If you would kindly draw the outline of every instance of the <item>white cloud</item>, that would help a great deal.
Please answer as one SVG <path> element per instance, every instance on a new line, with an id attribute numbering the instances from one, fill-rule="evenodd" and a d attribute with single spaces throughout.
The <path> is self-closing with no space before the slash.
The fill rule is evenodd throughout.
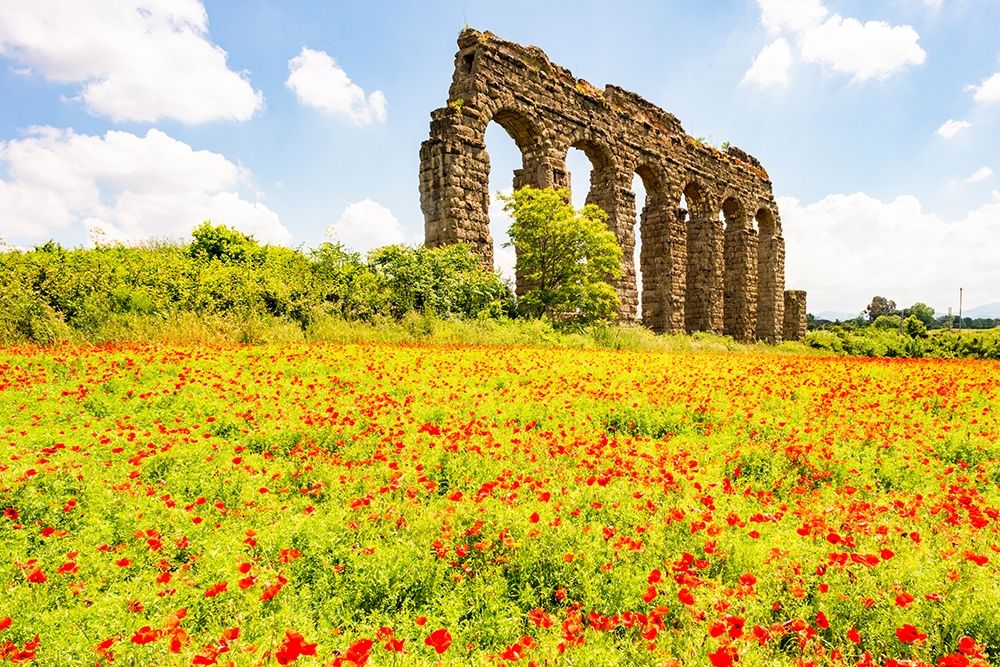
<path id="1" fill-rule="evenodd" d="M 400 223 L 388 208 L 370 199 L 365 199 L 348 205 L 337 222 L 327 227 L 327 235 L 335 241 L 343 244 L 349 249 L 357 252 L 366 253 L 376 248 L 407 242 L 406 235 Z"/>
<path id="2" fill-rule="evenodd" d="M 1000 102 L 1000 71 L 983 80 L 978 86 L 969 86 L 974 92 L 974 99 L 979 102 L 988 104 L 991 103 Z"/>
<path id="3" fill-rule="evenodd" d="M 494 263 L 494 269 L 500 274 L 503 279 L 513 285 L 516 278 L 515 268 L 516 264 L 516 250 L 512 247 L 504 247 L 504 243 L 509 241 L 508 231 L 512 225 L 513 221 L 508 212 L 504 210 L 505 202 L 497 196 L 492 196 L 488 212 L 490 223 L 490 233 L 493 241 Z M 498 189 L 497 193 L 509 197 L 513 191 L 512 187 Z"/>
<path id="4" fill-rule="evenodd" d="M 262 242 L 289 243 L 292 237 L 274 212 L 261 203 L 242 198 L 238 190 L 249 185 L 249 172 L 216 153 L 195 149 L 153 128 L 144 137 L 121 131 L 109 131 L 102 137 L 48 127 L 31 128 L 25 138 L 0 144 L 0 166 L 6 166 L 7 179 L 0 179 L 0 234 L 16 243 L 34 243 L 52 238 L 57 232 L 75 228 L 101 229 L 109 240 L 134 241 L 151 238 L 186 236 L 199 223 L 208 219 L 252 234 Z"/>
<path id="5" fill-rule="evenodd" d="M 45 78 L 59 83 L 80 85 L 78 98 L 94 113 L 118 121 L 153 122 L 165 117 L 188 123 L 199 123 L 214 120 L 247 120 L 262 106 L 263 98 L 241 74 L 228 69 L 226 52 L 208 39 L 208 17 L 200 0 L 99 0 L 91 3 L 73 0 L 0 1 L 0 54 L 26 65 Z"/>
<path id="6" fill-rule="evenodd" d="M 366 96 L 364 90 L 350 79 L 344 70 L 338 66 L 332 57 L 324 52 L 303 48 L 300 54 L 288 62 L 290 75 L 285 83 L 297 96 L 301 103 L 321 109 L 331 114 L 345 116 L 358 125 L 366 125 L 376 122 L 384 122 L 387 116 L 385 95 L 377 89 Z"/>
<path id="7" fill-rule="evenodd" d="M 789 72 L 793 58 L 791 49 L 787 41 L 783 38 L 778 38 L 766 46 L 762 50 L 754 59 L 750 68 L 746 73 L 743 80 L 744 83 L 753 83 L 763 86 L 773 85 L 786 88 L 789 84 Z"/>
<path id="8" fill-rule="evenodd" d="M 962 131 L 971 127 L 971 123 L 967 121 L 961 121 L 950 119 L 940 126 L 936 132 L 937 135 L 947 139 L 949 139 L 955 136 Z"/>
<path id="9" fill-rule="evenodd" d="M 788 246 L 786 283 L 789 287 L 809 290 L 809 309 L 812 313 L 827 310 L 850 312 L 860 311 L 876 293 L 893 299 L 902 307 L 921 301 L 943 310 L 956 301 L 958 287 L 962 285 L 977 304 L 1000 300 L 1000 266 L 995 259 L 1000 253 L 1000 200 L 987 203 L 959 220 L 948 221 L 924 210 L 916 197 L 906 194 L 886 203 L 862 193 L 830 195 L 805 207 L 796 198 L 780 197 L 778 201 Z"/>
<path id="10" fill-rule="evenodd" d="M 993 170 L 987 166 L 983 166 L 978 169 L 965 180 L 966 183 L 976 183 L 984 181 L 993 176 Z"/>
<path id="11" fill-rule="evenodd" d="M 829 66 L 833 70 L 851 74 L 858 80 L 866 80 L 872 78 L 883 79 L 909 65 L 920 65 L 926 60 L 926 52 L 918 45 L 919 34 L 909 25 L 893 26 L 881 21 L 870 21 L 863 24 L 855 18 L 844 18 L 835 15 L 819 26 L 802 34 L 800 40 L 801 57 L 806 62 L 815 62 Z"/>
<path id="12" fill-rule="evenodd" d="M 923 64 L 927 54 L 919 45 L 919 34 L 909 25 L 894 26 L 882 21 L 861 22 L 857 19 L 830 13 L 820 0 L 757 0 L 762 14 L 762 22 L 771 34 L 785 34 L 794 39 L 802 62 L 816 63 L 835 71 L 849 74 L 859 81 L 875 78 L 884 79 L 908 66 Z M 770 48 L 778 49 L 776 40 L 759 54 L 743 80 L 766 84 L 780 83 L 786 85 L 788 68 L 793 58 L 791 49 L 786 41 L 783 50 L 769 54 L 780 63 L 787 62 L 788 66 L 763 69 L 761 61 Z"/>
<path id="13" fill-rule="evenodd" d="M 786 30 L 796 33 L 802 32 L 818 25 L 825 19 L 829 11 L 820 0 L 757 0 L 762 13 L 762 22 L 771 32 L 776 33 Z"/>

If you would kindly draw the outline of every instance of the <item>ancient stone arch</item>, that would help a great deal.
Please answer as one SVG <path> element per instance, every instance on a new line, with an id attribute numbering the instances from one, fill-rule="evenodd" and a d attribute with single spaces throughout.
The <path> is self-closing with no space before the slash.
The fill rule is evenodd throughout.
<path id="1" fill-rule="evenodd" d="M 616 286 L 620 299 L 619 321 L 629 323 L 639 318 L 656 332 L 713 331 L 744 341 L 759 339 L 774 342 L 804 332 L 805 293 L 784 294 L 784 245 L 780 218 L 768 176 L 757 159 L 732 146 L 722 151 L 686 135 L 677 118 L 629 91 L 608 84 L 602 91 L 554 63 L 537 47 L 519 45 L 468 28 L 461 33 L 447 105 L 431 113 L 430 136 L 420 149 L 420 193 L 425 222 L 425 245 L 432 246 L 465 241 L 492 267 L 494 246 L 489 232 L 489 160 L 483 136 L 491 120 L 505 128 L 520 149 L 523 165 L 515 171 L 513 187 L 589 187 L 587 201 L 604 209 L 623 252 L 622 278 Z M 643 313 L 637 313 L 636 270 L 633 259 L 636 217 L 633 175 L 641 177 L 648 196 L 639 221 L 642 239 Z M 583 149 L 593 165 L 590 184 L 571 184 L 565 163 L 569 148 Z M 683 195 L 687 209 L 679 207 Z"/>

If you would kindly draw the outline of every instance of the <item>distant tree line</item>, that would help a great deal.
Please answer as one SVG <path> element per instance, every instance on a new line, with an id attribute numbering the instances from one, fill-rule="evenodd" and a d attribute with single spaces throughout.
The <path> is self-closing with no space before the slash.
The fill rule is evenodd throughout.
<path id="1" fill-rule="evenodd" d="M 952 358 L 974 357 L 1000 360 L 1000 319 L 984 318 L 962 318 L 935 315 L 934 309 L 919 301 L 908 308 L 898 309 L 894 301 L 881 296 L 875 296 L 863 312 L 856 318 L 843 321 L 819 320 L 809 315 L 806 343 L 814 347 L 838 353 L 863 356 L 914 357 L 930 356 Z"/>
<path id="2" fill-rule="evenodd" d="M 985 318 L 959 317 L 955 315 L 936 315 L 934 309 L 920 301 L 908 308 L 898 309 L 894 301 L 881 296 L 875 296 L 867 307 L 855 318 L 840 320 L 819 319 L 809 314 L 808 319 L 809 329 L 814 330 L 828 329 L 833 326 L 837 326 L 855 329 L 876 324 L 881 328 L 897 328 L 912 316 L 919 320 L 928 330 L 951 329 L 963 329 L 984 330 L 1000 327 L 1000 318 Z"/>

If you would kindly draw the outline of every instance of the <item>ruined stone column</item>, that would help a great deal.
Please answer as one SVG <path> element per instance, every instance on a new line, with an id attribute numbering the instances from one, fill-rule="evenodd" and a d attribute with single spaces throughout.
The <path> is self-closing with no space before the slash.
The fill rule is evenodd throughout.
<path id="1" fill-rule="evenodd" d="M 719 334 L 724 334 L 725 266 L 725 232 L 724 223 L 718 219 L 709 220 L 711 251 L 709 268 L 704 277 L 709 284 L 709 325 L 706 330 Z"/>
<path id="2" fill-rule="evenodd" d="M 783 324 L 781 318 L 783 310 L 783 284 L 780 284 L 778 268 L 781 251 L 778 237 L 771 235 L 763 236 L 759 239 L 758 254 L 758 288 L 757 323 L 756 338 L 769 343 L 780 343 Z"/>
<path id="3" fill-rule="evenodd" d="M 685 298 L 688 275 L 688 245 L 686 211 L 682 209 L 669 209 L 665 210 L 669 225 L 669 247 L 667 255 L 670 259 L 668 272 L 662 276 L 660 284 L 666 301 L 668 324 L 666 331 L 670 333 L 681 333 L 685 332 L 686 308 Z"/>
<path id="4" fill-rule="evenodd" d="M 425 220 L 425 245 L 432 247 L 453 243 L 467 243 L 482 258 L 484 266 L 493 269 L 493 248 L 489 228 L 488 205 L 489 160 L 481 134 L 463 123 L 452 108 L 442 108 L 432 113 L 431 137 L 422 143 L 420 153 L 420 198 Z"/>
<path id="5" fill-rule="evenodd" d="M 755 340 L 757 307 L 757 256 L 758 248 L 756 231 L 742 225 L 742 221 L 734 221 L 726 231 L 725 246 L 725 292 L 724 333 L 741 342 L 751 342 Z"/>
<path id="6" fill-rule="evenodd" d="M 670 306 L 668 293 L 670 273 L 670 209 L 663 205 L 662 200 L 658 195 L 647 193 L 647 200 L 641 215 L 639 223 L 642 242 L 640 253 L 640 269 L 642 277 L 642 324 L 659 334 L 669 329 Z"/>
<path id="7" fill-rule="evenodd" d="M 806 291 L 784 291 L 784 298 L 783 339 L 790 341 L 799 341 L 804 338 L 807 328 L 807 318 Z"/>
<path id="8" fill-rule="evenodd" d="M 625 324 L 631 324 L 636 322 L 638 314 L 638 297 L 636 279 L 636 268 L 634 262 L 635 238 L 635 196 L 630 181 L 627 187 L 616 187 L 613 206 L 609 207 L 599 204 L 609 214 L 608 226 L 615 234 L 622 253 L 622 274 L 620 279 L 614 283 L 619 299 L 618 322 Z M 587 203 L 591 203 L 591 198 L 594 194 L 593 186 Z M 596 199 L 602 199 L 599 195 Z"/>
<path id="9" fill-rule="evenodd" d="M 705 331 L 722 333 L 723 299 L 723 245 L 724 241 L 722 222 L 705 216 L 699 216 L 693 210 L 687 224 L 687 243 L 686 326 L 687 332 Z"/>

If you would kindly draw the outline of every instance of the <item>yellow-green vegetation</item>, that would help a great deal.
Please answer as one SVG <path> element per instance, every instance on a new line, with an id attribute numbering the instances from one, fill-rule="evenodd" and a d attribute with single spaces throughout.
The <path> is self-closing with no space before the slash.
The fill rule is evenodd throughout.
<path id="1" fill-rule="evenodd" d="M 0 512 L 0 658 L 49 665 L 90 664 L 529 664 L 900 665 L 986 665 L 1000 650 L 1000 463 L 1000 365 L 994 362 L 836 359 L 777 355 L 413 345 L 286 344 L 257 346 L 147 345 L 8 350 L 0 354 Z"/>

